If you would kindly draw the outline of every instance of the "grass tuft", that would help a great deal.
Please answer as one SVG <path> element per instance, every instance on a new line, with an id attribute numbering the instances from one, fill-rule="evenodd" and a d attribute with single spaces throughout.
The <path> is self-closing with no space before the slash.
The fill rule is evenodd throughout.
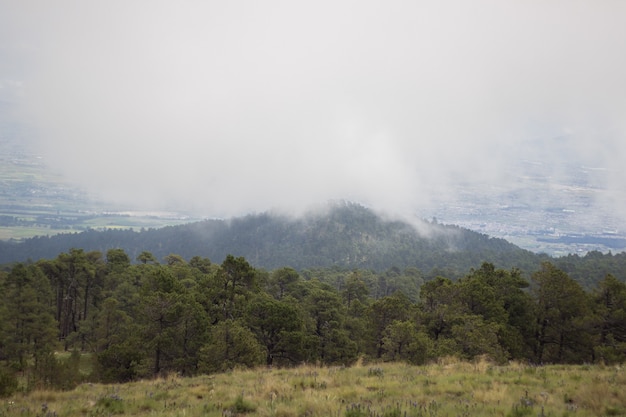
<path id="1" fill-rule="evenodd" d="M 124 403 L 121 397 L 116 394 L 112 394 L 104 397 L 99 398 L 96 403 L 97 409 L 104 411 L 108 414 L 124 414 L 125 410 Z"/>
<path id="2" fill-rule="evenodd" d="M 251 413 L 256 411 L 257 407 L 253 404 L 243 398 L 243 394 L 239 394 L 236 398 L 233 404 L 230 408 L 231 411 L 236 414 L 242 414 Z"/>

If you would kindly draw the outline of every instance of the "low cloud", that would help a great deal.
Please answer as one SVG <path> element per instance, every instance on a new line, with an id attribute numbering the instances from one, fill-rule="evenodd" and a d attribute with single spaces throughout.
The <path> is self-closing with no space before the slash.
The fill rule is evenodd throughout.
<path id="1" fill-rule="evenodd" d="M 608 170 L 599 202 L 616 204 L 625 219 L 626 205 L 620 197 L 625 184 L 626 46 L 626 2 L 580 2 L 415 1 L 254 2 L 250 1 L 208 2 L 196 1 L 68 2 L 14 2 L 0 7 L 2 35 L 0 58 L 11 59 L 11 78 L 22 81 L 20 101 L 23 118 L 36 127 L 41 150 L 49 164 L 100 196 L 129 205 L 181 210 L 207 216 L 227 216 L 275 208 L 298 211 L 326 199 L 351 199 L 385 211 L 420 214 L 439 202 L 458 200 L 458 184 L 471 184 L 474 189 L 517 187 L 510 167 L 525 158 L 555 163 L 554 176 L 566 161 Z M 550 145 L 554 137 L 569 137 L 567 155 Z"/>

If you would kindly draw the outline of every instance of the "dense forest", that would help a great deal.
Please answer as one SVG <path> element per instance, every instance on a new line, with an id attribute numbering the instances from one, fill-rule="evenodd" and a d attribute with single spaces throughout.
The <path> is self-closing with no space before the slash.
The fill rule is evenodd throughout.
<path id="1" fill-rule="evenodd" d="M 43 387 L 69 388 L 86 379 L 101 382 L 123 382 L 175 372 L 184 375 L 225 371 L 235 367 L 288 366 L 302 363 L 349 364 L 360 358 L 421 364 L 449 354 L 468 360 L 484 354 L 496 362 L 515 360 L 543 363 L 623 362 L 626 358 L 626 283 L 609 274 L 588 291 L 564 271 L 545 261 L 525 279 L 518 269 L 501 269 L 484 262 L 455 281 L 443 275 L 428 280 L 418 268 L 392 268 L 383 272 L 356 269 L 322 268 L 298 271 L 288 266 L 269 270 L 254 268 L 245 258 L 228 255 L 219 264 L 198 255 L 187 260 L 178 254 L 169 254 L 160 261 L 146 250 L 133 259 L 120 248 L 104 252 L 73 249 L 50 259 L 14 264 L 9 270 L 0 272 L 1 302 L 0 309 L 0 393 L 6 395 L 18 388 L 18 379 L 26 388 Z M 91 375 L 78 372 L 78 361 L 87 357 L 93 361 Z M 59 359 L 58 351 L 72 352 L 66 359 Z"/>

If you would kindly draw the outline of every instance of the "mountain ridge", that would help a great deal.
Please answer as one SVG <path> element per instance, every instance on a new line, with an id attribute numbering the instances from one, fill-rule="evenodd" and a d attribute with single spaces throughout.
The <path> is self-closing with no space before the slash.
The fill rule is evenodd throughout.
<path id="1" fill-rule="evenodd" d="M 417 267 L 425 271 L 450 268 L 464 272 L 482 262 L 491 262 L 503 268 L 537 265 L 538 256 L 503 239 L 492 237 L 460 227 L 419 220 L 414 223 L 386 218 L 359 204 L 342 202 L 333 204 L 327 209 L 296 217 L 270 212 L 251 214 L 226 220 L 214 219 L 155 229 L 86 231 L 77 233 L 35 237 L 19 242 L 0 242 L 0 264 L 53 257 L 72 248 L 105 252 L 114 248 L 123 248 L 133 260 L 143 251 L 151 252 L 158 260 L 172 253 L 188 259 L 194 256 L 206 257 L 214 261 L 219 261 L 229 254 L 245 257 L 252 265 L 267 269 L 289 266 L 299 269 L 318 267 L 336 267 L 384 270 L 393 267 Z"/>

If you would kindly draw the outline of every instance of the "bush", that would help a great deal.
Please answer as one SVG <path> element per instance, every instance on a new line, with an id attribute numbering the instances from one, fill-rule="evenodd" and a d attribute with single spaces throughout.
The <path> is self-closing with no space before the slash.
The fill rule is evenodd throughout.
<path id="1" fill-rule="evenodd" d="M 626 362 L 626 343 L 615 343 L 608 345 L 598 346 L 594 348 L 594 353 L 596 358 L 600 358 L 598 360 L 605 364 L 618 364 Z"/>
<path id="2" fill-rule="evenodd" d="M 11 396 L 17 389 L 18 383 L 17 379 L 12 371 L 5 368 L 0 368 L 0 398 L 5 397 Z"/>
<path id="3" fill-rule="evenodd" d="M 138 365 L 140 364 L 142 357 L 133 346 L 129 345 L 121 344 L 111 346 L 110 348 L 97 354 L 95 368 L 96 376 L 101 381 L 107 383 L 119 383 L 132 381 L 138 377 Z"/>
<path id="4" fill-rule="evenodd" d="M 80 371 L 80 365 L 81 355 L 78 350 L 74 349 L 69 357 L 65 359 L 57 359 L 56 362 L 54 375 L 50 381 L 50 384 L 54 389 L 69 390 L 73 389 L 83 381 L 83 377 Z"/>

